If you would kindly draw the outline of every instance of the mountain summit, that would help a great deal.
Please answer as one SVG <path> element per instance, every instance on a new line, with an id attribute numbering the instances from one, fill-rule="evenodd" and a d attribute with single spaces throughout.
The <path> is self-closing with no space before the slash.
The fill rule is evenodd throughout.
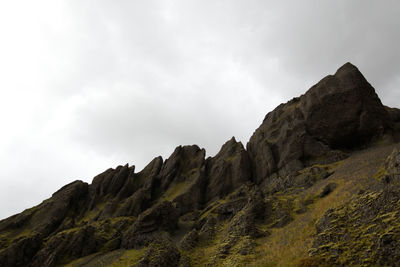
<path id="1" fill-rule="evenodd" d="M 247 145 L 247 149 L 252 160 L 255 173 L 254 178 L 258 181 L 262 181 L 275 172 L 285 173 L 300 170 L 311 161 L 321 157 L 329 161 L 330 156 L 334 160 L 343 153 L 334 149 L 346 150 L 365 145 L 391 131 L 391 124 L 388 113 L 376 94 L 374 89 L 366 80 L 356 67 L 350 63 L 345 63 L 333 76 L 329 75 L 312 87 L 303 95 L 279 106 L 274 110 L 267 114 L 262 124 L 255 132 Z"/>
<path id="2" fill-rule="evenodd" d="M 397 265 L 400 260 L 400 153 L 398 142 L 400 138 L 400 109 L 384 107 L 373 88 L 354 65 L 346 62 L 335 74 L 325 77 L 301 96 L 280 105 L 268 114 L 245 146 L 233 138 L 226 142 L 214 157 L 205 158 L 205 150 L 195 145 L 177 147 L 168 159 L 154 158 L 141 172 L 135 172 L 135 167 L 127 165 L 107 170 L 93 178 L 91 185 L 77 180 L 63 187 L 39 205 L 0 221 L 0 266 L 195 266 L 297 266 Z"/>

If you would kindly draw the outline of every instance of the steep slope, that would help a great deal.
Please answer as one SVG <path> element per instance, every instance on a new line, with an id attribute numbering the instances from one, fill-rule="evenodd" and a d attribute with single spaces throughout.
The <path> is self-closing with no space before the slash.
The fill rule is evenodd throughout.
<path id="1" fill-rule="evenodd" d="M 39 205 L 0 222 L 0 266 L 11 266 L 160 266 L 277 265 L 281 266 L 331 264 L 338 265 L 376 263 L 390 265 L 398 259 L 395 247 L 400 238 L 396 231 L 383 241 L 382 236 L 393 232 L 379 220 L 379 227 L 372 227 L 381 216 L 392 224 L 397 221 L 400 208 L 397 197 L 400 158 L 397 151 L 384 163 L 397 144 L 400 133 L 400 110 L 383 106 L 373 88 L 354 65 L 347 63 L 333 75 L 327 76 L 301 96 L 279 106 L 266 116 L 245 147 L 233 138 L 224 144 L 214 157 L 205 158 L 205 150 L 195 145 L 177 147 L 168 159 L 156 158 L 137 174 L 134 166 L 127 165 L 107 170 L 94 178 L 91 184 L 77 181 L 65 186 Z M 354 228 L 356 218 L 364 218 L 356 223 L 374 233 L 363 245 L 358 245 L 358 235 L 363 234 Z M 391 203 L 390 208 L 379 210 L 368 207 L 371 202 L 378 206 Z M 374 252 L 364 253 L 368 248 Z"/>

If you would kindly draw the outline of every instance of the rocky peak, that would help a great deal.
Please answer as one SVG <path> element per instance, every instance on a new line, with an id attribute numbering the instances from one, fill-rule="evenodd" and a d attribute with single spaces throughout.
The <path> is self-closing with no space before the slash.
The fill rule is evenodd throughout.
<path id="1" fill-rule="evenodd" d="M 207 192 L 207 200 L 224 196 L 248 181 L 252 180 L 251 179 L 250 160 L 247 152 L 244 148 L 241 142 L 237 142 L 233 136 L 232 138 L 223 145 L 215 157 L 209 158 L 207 161 L 207 170 L 208 184 L 206 192 Z"/>
<path id="2" fill-rule="evenodd" d="M 196 167 L 204 161 L 205 155 L 205 150 L 200 148 L 196 145 L 192 145 L 190 146 L 178 146 L 171 155 L 165 162 L 162 168 L 161 172 L 164 174 L 168 174 L 172 173 L 176 170 L 181 166 L 187 168 L 192 168 Z"/>
<path id="3" fill-rule="evenodd" d="M 204 163 L 205 159 L 205 150 L 200 148 L 196 145 L 189 146 L 178 146 L 171 155 L 164 163 L 161 169 L 158 177 L 161 185 L 161 192 L 165 192 L 172 183 L 176 183 L 183 182 L 189 179 L 190 174 L 191 170 L 199 169 Z"/>
<path id="4" fill-rule="evenodd" d="M 363 82 L 367 82 L 363 75 L 362 74 L 356 66 L 349 62 L 347 62 L 337 70 L 334 76 L 343 81 L 350 79 L 359 80 L 363 80 Z"/>
<path id="5" fill-rule="evenodd" d="M 376 94 L 374 89 L 367 81 L 356 67 L 350 63 L 346 63 L 333 75 L 329 75 L 313 86 L 303 95 L 279 106 L 266 116 L 262 124 L 255 132 L 247 145 L 254 172 L 254 180 L 260 182 L 275 172 L 285 175 L 298 170 L 317 158 L 329 158 L 333 151 L 337 149 L 346 150 L 365 145 L 381 136 L 386 131 L 390 130 L 389 115 Z"/>
<path id="6" fill-rule="evenodd" d="M 137 174 L 140 176 L 146 176 L 144 177 L 154 176 L 158 174 L 162 166 L 163 162 L 163 160 L 161 156 L 157 156 L 159 157 L 154 158 L 150 163 L 143 168 L 144 169 Z"/>
<path id="7" fill-rule="evenodd" d="M 347 63 L 339 69 L 334 76 L 328 76 L 309 90 L 301 99 L 302 110 L 305 115 L 307 130 L 311 135 L 323 141 L 331 147 L 346 148 L 364 144 L 370 141 L 373 137 L 383 133 L 383 131 L 389 127 L 388 122 L 388 114 L 375 92 L 374 88 L 370 85 L 358 69 L 350 63 Z"/>
<path id="8" fill-rule="evenodd" d="M 238 152 L 245 150 L 242 143 L 236 141 L 235 137 L 233 137 L 223 145 L 218 153 L 215 157 L 220 157 L 224 155 L 232 155 Z"/>

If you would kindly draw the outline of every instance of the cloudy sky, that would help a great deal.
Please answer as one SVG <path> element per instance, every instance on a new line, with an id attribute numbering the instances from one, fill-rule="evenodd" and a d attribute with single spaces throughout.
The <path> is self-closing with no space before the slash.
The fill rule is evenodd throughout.
<path id="1" fill-rule="evenodd" d="M 76 0 L 62 1 L 56 0 L 20 1 L 0 1 L 0 163 L 0 219 L 39 203 L 65 184 L 78 179 L 90 182 L 95 175 L 110 167 L 128 163 L 140 170 L 155 156 L 168 157 L 176 146 L 182 144 L 196 144 L 206 149 L 209 156 L 214 155 L 225 141 L 234 136 L 245 144 L 265 115 L 277 105 L 303 93 L 316 82 L 348 61 L 357 66 L 376 89 L 385 105 L 397 106 L 400 95 L 400 22 L 398 18 L 400 7 L 399 1 L 340 0 L 336 1 L 280 1 L 234 0 L 128 1 Z"/>

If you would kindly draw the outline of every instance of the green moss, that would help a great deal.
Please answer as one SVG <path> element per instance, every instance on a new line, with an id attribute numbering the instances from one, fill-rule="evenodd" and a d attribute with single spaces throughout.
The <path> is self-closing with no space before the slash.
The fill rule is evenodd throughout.
<path id="1" fill-rule="evenodd" d="M 172 201 L 178 196 L 184 193 L 188 188 L 190 184 L 191 183 L 185 182 L 179 182 L 181 183 L 177 183 L 169 187 L 168 189 L 161 198 L 160 201 L 160 202 L 164 200 Z"/>
<path id="2" fill-rule="evenodd" d="M 59 232 L 55 235 L 62 235 L 74 233 L 82 229 L 82 227 L 73 227 L 75 228 L 70 228 Z"/>
<path id="3" fill-rule="evenodd" d="M 39 233 L 35 231 L 26 226 L 25 227 L 18 229 L 11 230 L 5 231 L 0 233 L 0 250 L 9 246 L 13 243 L 18 239 L 26 238 L 34 236 L 38 234 Z"/>
<path id="4" fill-rule="evenodd" d="M 85 224 L 88 222 L 89 222 L 96 218 L 103 210 L 106 204 L 106 201 L 101 201 L 103 202 L 98 203 L 93 209 L 87 212 L 80 218 L 76 221 L 76 225 Z"/>
<path id="5" fill-rule="evenodd" d="M 381 203 L 382 200 L 386 201 L 385 191 L 381 192 L 367 193 L 363 195 L 355 197 L 351 202 L 337 208 L 329 214 L 329 220 L 323 226 L 325 230 L 317 235 L 318 245 L 311 253 L 319 257 L 324 257 L 328 259 L 331 264 L 350 265 L 367 265 L 376 261 L 377 253 L 377 249 L 380 245 L 379 241 L 385 233 L 395 234 L 395 229 L 400 229 L 400 218 L 399 207 L 395 205 L 388 205 L 385 204 L 381 207 L 371 203 Z M 374 214 L 373 218 L 370 214 Z"/>
<path id="6" fill-rule="evenodd" d="M 117 217 L 112 217 L 108 219 L 107 220 L 114 226 L 119 223 L 124 222 L 126 222 L 128 224 L 133 224 L 134 220 L 135 222 L 137 218 L 136 216 L 121 216 Z"/>
<path id="7" fill-rule="evenodd" d="M 387 170 L 386 170 L 385 166 L 381 166 L 378 171 L 374 174 L 374 178 L 379 181 L 382 181 L 388 174 Z"/>
<path id="8" fill-rule="evenodd" d="M 234 161 L 238 156 L 238 154 L 235 154 L 235 155 L 225 158 L 224 161 L 230 163 Z"/>
<path id="9" fill-rule="evenodd" d="M 221 260 L 217 258 L 218 251 L 223 239 L 227 224 L 222 222 L 219 227 L 217 227 L 214 238 L 205 240 L 204 239 L 200 239 L 196 247 L 188 251 L 181 251 L 182 255 L 189 258 L 192 266 L 205 266 L 209 265 L 216 266 L 221 266 Z"/>

